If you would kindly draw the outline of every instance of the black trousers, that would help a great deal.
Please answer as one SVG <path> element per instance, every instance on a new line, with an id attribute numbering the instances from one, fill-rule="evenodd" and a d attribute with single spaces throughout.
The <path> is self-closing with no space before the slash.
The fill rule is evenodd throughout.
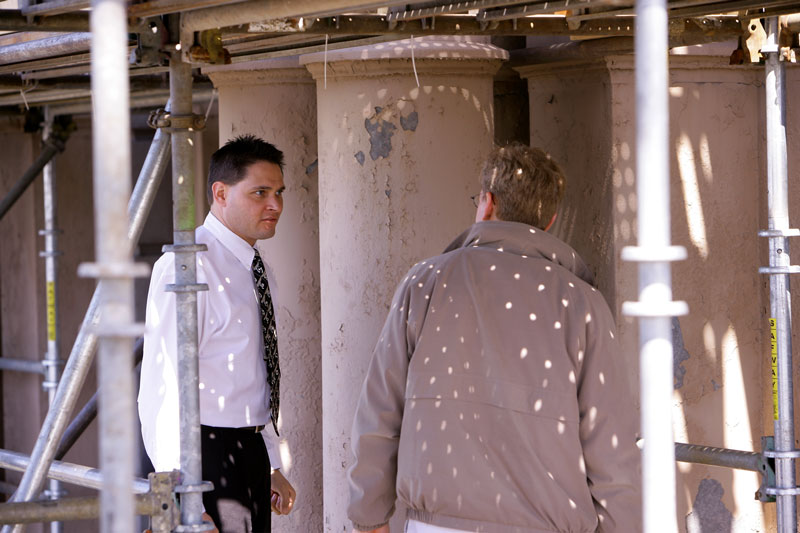
<path id="1" fill-rule="evenodd" d="M 203 493 L 203 502 L 206 510 L 222 533 L 266 533 L 271 531 L 270 478 L 270 463 L 262 435 L 252 430 L 203 426 L 201 428 L 202 458 L 202 475 L 204 480 L 211 481 L 214 485 L 213 491 Z"/>

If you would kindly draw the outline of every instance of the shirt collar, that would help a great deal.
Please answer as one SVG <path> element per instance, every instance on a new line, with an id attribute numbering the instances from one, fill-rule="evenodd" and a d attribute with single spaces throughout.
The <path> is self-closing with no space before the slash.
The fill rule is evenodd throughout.
<path id="1" fill-rule="evenodd" d="M 240 237 L 234 233 L 210 212 L 209 212 L 204 222 L 203 226 L 228 250 L 240 261 L 245 268 L 251 269 L 255 252 L 254 248 Z"/>

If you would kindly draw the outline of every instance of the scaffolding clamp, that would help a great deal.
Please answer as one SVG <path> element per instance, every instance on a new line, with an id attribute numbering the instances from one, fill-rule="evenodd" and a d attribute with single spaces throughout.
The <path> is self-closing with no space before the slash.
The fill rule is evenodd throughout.
<path id="1" fill-rule="evenodd" d="M 756 499 L 763 502 L 776 502 L 775 496 L 795 496 L 800 495 L 800 487 L 776 487 L 775 459 L 795 459 L 800 458 L 800 450 L 796 449 L 785 451 L 776 451 L 774 448 L 774 436 L 766 436 L 761 438 L 762 446 L 762 456 L 764 459 L 763 480 L 761 485 L 755 495 Z"/>
<path id="2" fill-rule="evenodd" d="M 205 116 L 197 114 L 178 115 L 174 115 L 164 109 L 160 108 L 150 113 L 147 122 L 150 127 L 154 129 L 162 129 L 167 132 L 171 133 L 175 131 L 197 131 L 205 129 Z"/>
<path id="3" fill-rule="evenodd" d="M 173 531 L 180 521 L 180 513 L 173 492 L 179 481 L 180 477 L 180 472 L 176 470 L 171 472 L 163 472 L 149 473 L 148 478 L 150 485 L 150 493 L 153 497 L 156 503 L 155 507 L 156 513 L 151 516 L 151 529 L 152 533 L 167 533 Z"/>

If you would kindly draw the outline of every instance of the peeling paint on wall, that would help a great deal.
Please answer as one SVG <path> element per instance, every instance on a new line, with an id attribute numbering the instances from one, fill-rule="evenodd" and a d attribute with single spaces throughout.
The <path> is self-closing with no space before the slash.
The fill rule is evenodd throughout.
<path id="1" fill-rule="evenodd" d="M 732 529 L 732 514 L 726 507 L 722 501 L 724 491 L 722 486 L 716 479 L 703 479 L 699 485 L 697 494 L 694 501 L 692 510 L 686 517 L 686 533 L 730 533 Z"/>
<path id="2" fill-rule="evenodd" d="M 405 117 L 401 115 L 400 119 L 401 127 L 406 131 L 415 131 L 418 125 L 418 114 L 415 110 Z"/>
<path id="3" fill-rule="evenodd" d="M 318 159 L 315 159 L 311 164 L 306 167 L 306 174 L 309 175 L 315 171 L 318 165 Z"/>
<path id="4" fill-rule="evenodd" d="M 383 119 L 379 116 L 382 110 L 381 106 L 375 108 L 376 113 L 373 117 L 365 119 L 365 128 L 370 136 L 370 155 L 373 161 L 381 157 L 388 157 L 392 150 L 391 139 L 397 129 L 396 125 Z"/>
<path id="5" fill-rule="evenodd" d="M 358 151 L 354 156 L 355 158 L 361 166 L 363 166 L 365 161 L 365 156 L 363 152 L 364 151 Z"/>
<path id="6" fill-rule="evenodd" d="M 690 358 L 690 355 L 685 348 L 681 329 L 679 321 L 676 317 L 672 317 L 673 349 L 673 359 L 674 389 L 678 389 L 682 387 L 684 383 L 684 377 L 686 373 L 686 368 L 681 364 Z"/>

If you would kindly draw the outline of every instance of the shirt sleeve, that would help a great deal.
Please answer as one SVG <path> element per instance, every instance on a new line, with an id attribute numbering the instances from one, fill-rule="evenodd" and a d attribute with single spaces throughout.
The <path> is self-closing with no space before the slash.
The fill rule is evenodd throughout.
<path id="1" fill-rule="evenodd" d="M 641 530 L 641 481 L 640 452 L 636 444 L 638 422 L 635 411 L 630 408 L 633 399 L 624 370 L 624 362 L 616 337 L 615 324 L 611 313 L 599 293 L 586 330 L 586 351 L 578 385 L 578 397 L 580 413 L 580 435 L 586 469 L 587 480 L 598 517 L 597 533 L 622 533 Z"/>
<path id="2" fill-rule="evenodd" d="M 265 443 L 270 463 L 271 470 L 282 470 L 283 468 L 282 460 L 280 452 L 280 439 L 275 433 L 271 420 L 261 433 Z"/>
<path id="3" fill-rule="evenodd" d="M 180 447 L 177 360 L 176 349 L 176 299 L 174 293 L 165 291 L 166 285 L 174 281 L 174 260 L 169 253 L 158 261 L 153 269 L 147 300 L 143 354 L 138 401 L 138 407 L 145 449 L 156 471 L 160 472 L 180 469 Z"/>
<path id="4" fill-rule="evenodd" d="M 351 439 L 354 461 L 348 472 L 350 501 L 347 513 L 355 528 L 362 531 L 369 531 L 388 523 L 395 509 L 396 491 L 397 457 L 404 406 L 404 400 L 409 360 L 416 340 L 409 339 L 409 332 L 414 328 L 407 326 L 409 314 L 410 294 L 405 284 L 401 284 L 396 293 L 376 347 L 363 384 L 356 410 Z"/>

